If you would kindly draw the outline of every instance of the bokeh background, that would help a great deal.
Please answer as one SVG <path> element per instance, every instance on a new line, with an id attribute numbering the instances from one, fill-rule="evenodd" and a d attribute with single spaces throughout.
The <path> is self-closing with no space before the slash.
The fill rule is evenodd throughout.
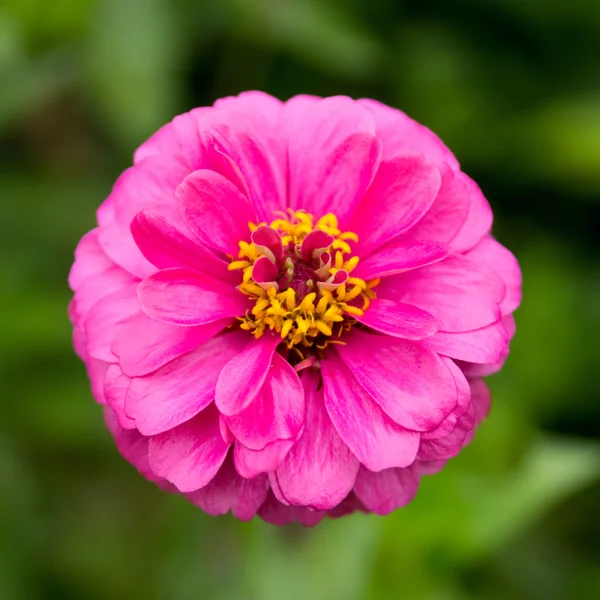
<path id="1" fill-rule="evenodd" d="M 0 338 L 0 599 L 5 600 L 154 600 L 306 600 L 422 600 L 583 600 L 600 597 L 600 251 L 600 2 L 593 0 L 78 0 L 0 0 L 0 287 L 2 304 Z M 141 141 L 175 114 L 246 89 L 263 89 L 285 99 L 299 92 L 373 97 L 402 109 L 437 132 L 455 152 L 465 170 L 480 183 L 496 213 L 494 234 L 517 254 L 524 272 L 524 301 L 517 315 L 517 333 L 506 369 L 489 380 L 495 399 L 492 413 L 470 446 L 438 475 L 424 480 L 414 504 L 386 518 L 359 516 L 324 523 L 313 530 L 209 518 L 179 497 L 168 496 L 140 478 L 117 454 L 89 391 L 84 369 L 72 351 L 66 309 L 70 296 L 66 280 L 77 239 L 94 225 L 94 211 Z"/>

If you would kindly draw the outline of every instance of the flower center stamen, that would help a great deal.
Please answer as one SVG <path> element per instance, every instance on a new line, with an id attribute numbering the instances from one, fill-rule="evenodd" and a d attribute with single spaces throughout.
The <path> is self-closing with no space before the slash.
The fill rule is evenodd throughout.
<path id="1" fill-rule="evenodd" d="M 354 232 L 340 232 L 336 215 L 330 213 L 320 218 L 315 225 L 313 216 L 307 212 L 289 210 L 289 216 L 284 214 L 269 224 L 248 224 L 252 234 L 250 243 L 241 240 L 238 257 L 229 264 L 229 270 L 241 270 L 243 275 L 239 290 L 254 300 L 255 304 L 240 321 L 240 327 L 259 338 L 268 330 L 279 333 L 289 349 L 299 346 L 323 348 L 330 343 L 342 343 L 338 338 L 356 322 L 354 318 L 362 316 L 375 296 L 374 288 L 380 280 L 367 281 L 350 275 L 359 263 L 359 258 L 353 255 L 350 243 L 359 241 Z"/>

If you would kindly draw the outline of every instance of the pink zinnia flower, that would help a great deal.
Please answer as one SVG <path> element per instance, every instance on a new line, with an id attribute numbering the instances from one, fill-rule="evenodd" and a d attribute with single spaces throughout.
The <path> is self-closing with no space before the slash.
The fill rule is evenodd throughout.
<path id="1" fill-rule="evenodd" d="M 249 92 L 176 117 L 136 150 L 134 165 L 123 173 L 97 214 L 98 226 L 81 239 L 69 280 L 75 294 L 70 308 L 76 350 L 87 366 L 95 399 L 104 406 L 106 422 L 121 453 L 148 479 L 187 498 L 213 516 L 230 511 L 241 520 L 259 516 L 278 525 L 296 520 L 306 524 L 359 510 L 384 514 L 408 503 L 415 495 L 421 475 L 436 472 L 467 443 L 489 408 L 489 394 L 481 377 L 501 368 L 515 327 L 512 314 L 520 302 L 520 271 L 514 256 L 491 237 L 492 211 L 476 184 L 461 171 L 454 156 L 433 133 L 396 110 L 371 100 L 299 96 L 283 103 L 263 93 Z"/>

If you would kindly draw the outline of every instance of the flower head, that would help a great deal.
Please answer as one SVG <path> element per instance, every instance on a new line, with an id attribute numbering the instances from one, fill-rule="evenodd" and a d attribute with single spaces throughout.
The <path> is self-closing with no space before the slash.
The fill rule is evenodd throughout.
<path id="1" fill-rule="evenodd" d="M 69 278 L 75 294 L 70 309 L 76 350 L 87 366 L 95 399 L 104 406 L 106 422 L 123 456 L 162 488 L 181 493 L 211 515 L 231 512 L 243 521 L 256 515 L 278 524 L 294 521 L 312 525 L 327 515 L 336 517 L 358 510 L 385 514 L 409 502 L 417 491 L 420 475 L 436 472 L 467 443 L 489 408 L 489 393 L 481 378 L 501 368 L 515 327 L 512 314 L 520 302 L 520 270 L 512 254 L 490 236 L 492 213 L 476 184 L 462 172 L 455 158 L 435 135 L 400 112 L 370 100 L 298 96 L 284 103 L 254 91 L 175 117 L 137 150 L 133 167 L 124 172 L 97 213 L 98 227 L 82 237 Z"/>

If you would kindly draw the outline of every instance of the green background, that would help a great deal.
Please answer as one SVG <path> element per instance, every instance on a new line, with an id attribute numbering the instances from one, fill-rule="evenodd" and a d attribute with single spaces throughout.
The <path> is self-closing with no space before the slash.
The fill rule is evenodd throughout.
<path id="1" fill-rule="evenodd" d="M 596 228 L 600 221 L 600 2 L 593 0 L 137 0 L 0 0 L 0 286 L 2 297 L 0 341 L 0 599 L 66 599 L 356 600 L 583 599 L 600 597 L 600 409 L 597 380 L 600 356 L 600 257 Z M 517 333 L 506 369 L 491 379 L 494 409 L 471 445 L 439 475 L 425 479 L 413 504 L 386 518 L 359 515 L 307 529 L 208 517 L 182 499 L 158 491 L 119 457 L 92 400 L 84 370 L 72 351 L 66 307 L 70 297 L 66 279 L 77 239 L 94 225 L 94 212 L 138 144 L 173 115 L 245 89 L 263 89 L 284 99 L 299 92 L 373 97 L 401 108 L 436 131 L 455 152 L 465 170 L 479 182 L 496 212 L 495 235 L 518 255 L 524 274 L 524 302 L 516 315 Z"/>

